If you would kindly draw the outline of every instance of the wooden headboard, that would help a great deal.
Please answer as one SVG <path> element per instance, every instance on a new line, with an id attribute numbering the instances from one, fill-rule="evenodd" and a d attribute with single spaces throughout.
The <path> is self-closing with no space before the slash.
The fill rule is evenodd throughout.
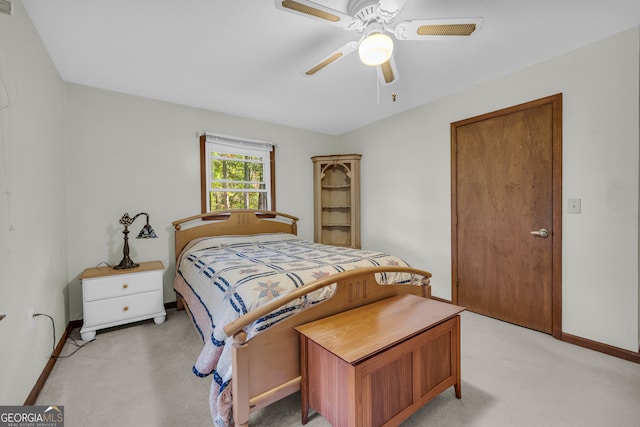
<path id="1" fill-rule="evenodd" d="M 284 233 L 297 234 L 297 217 L 279 212 L 262 210 L 227 210 L 206 213 L 178 220 L 172 222 L 175 229 L 175 256 L 178 257 L 184 248 L 191 240 L 202 237 L 226 235 L 247 235 L 265 233 Z M 183 224 L 195 222 L 185 228 Z"/>

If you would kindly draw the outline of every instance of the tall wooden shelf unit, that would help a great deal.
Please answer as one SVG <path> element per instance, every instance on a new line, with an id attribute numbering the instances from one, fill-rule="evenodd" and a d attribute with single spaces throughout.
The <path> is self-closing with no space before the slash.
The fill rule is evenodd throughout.
<path id="1" fill-rule="evenodd" d="M 349 154 L 347 155 L 339 155 L 317 156 L 312 157 L 314 168 L 314 238 L 316 242 L 326 244 L 356 248 L 360 248 L 360 160 L 362 156 L 358 154 Z"/>

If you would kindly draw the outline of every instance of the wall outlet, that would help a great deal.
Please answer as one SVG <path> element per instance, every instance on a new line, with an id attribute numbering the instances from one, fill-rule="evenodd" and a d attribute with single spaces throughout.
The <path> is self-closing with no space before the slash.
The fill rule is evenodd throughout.
<path id="1" fill-rule="evenodd" d="M 30 330 L 33 331 L 35 330 L 35 320 L 34 318 L 35 310 L 34 308 L 30 308 L 28 312 L 28 325 Z"/>

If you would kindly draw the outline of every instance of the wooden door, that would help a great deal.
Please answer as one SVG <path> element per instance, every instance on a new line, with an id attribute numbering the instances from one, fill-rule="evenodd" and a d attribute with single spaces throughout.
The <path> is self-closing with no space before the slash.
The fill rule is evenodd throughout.
<path id="1" fill-rule="evenodd" d="M 561 331 L 561 152 L 561 93 L 550 97 L 461 121 L 452 124 L 452 290 L 453 302 L 475 312 L 554 335 L 559 338 Z"/>

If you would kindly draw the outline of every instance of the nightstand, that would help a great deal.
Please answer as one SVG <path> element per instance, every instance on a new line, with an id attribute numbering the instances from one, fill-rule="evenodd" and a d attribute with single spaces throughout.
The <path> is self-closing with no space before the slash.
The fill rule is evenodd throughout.
<path id="1" fill-rule="evenodd" d="M 95 267 L 84 270 L 80 277 L 82 281 L 83 307 L 83 326 L 80 331 L 82 340 L 88 341 L 94 338 L 97 330 L 152 318 L 156 324 L 162 324 L 166 318 L 163 302 L 163 285 L 162 274 L 165 267 L 161 261 L 141 262 L 138 267 L 122 270 L 116 270 L 110 267 Z"/>

